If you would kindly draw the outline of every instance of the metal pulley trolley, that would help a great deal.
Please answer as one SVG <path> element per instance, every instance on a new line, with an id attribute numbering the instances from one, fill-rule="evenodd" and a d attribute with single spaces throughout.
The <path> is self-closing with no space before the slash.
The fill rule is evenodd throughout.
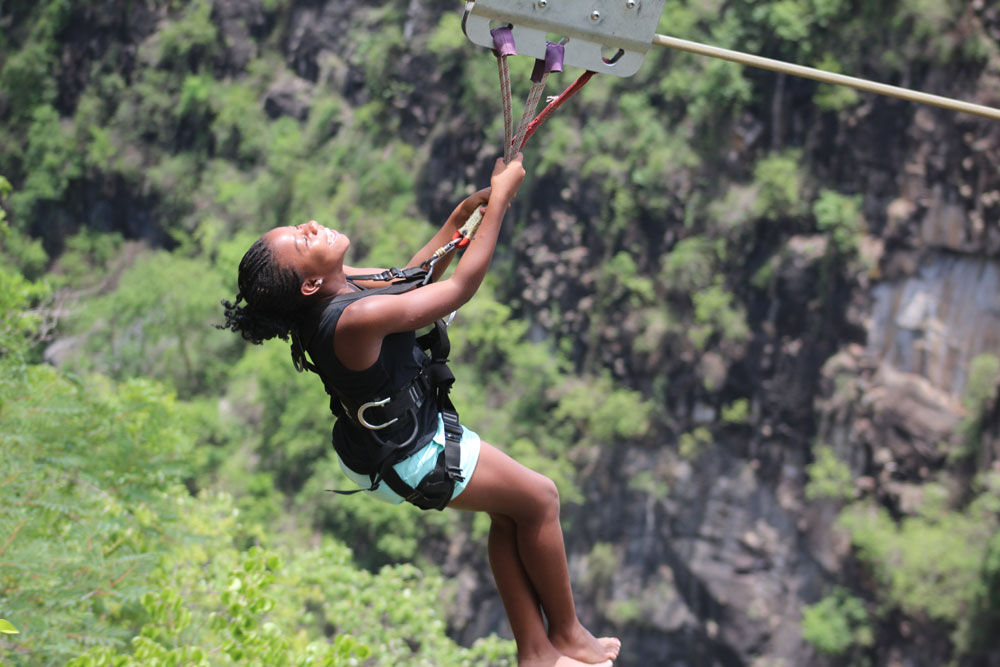
<path id="1" fill-rule="evenodd" d="M 463 22 L 465 33 L 472 42 L 490 48 L 494 47 L 490 29 L 500 25 L 511 26 L 518 53 L 544 59 L 547 35 L 562 35 L 565 48 L 564 63 L 593 72 L 618 76 L 630 76 L 637 71 L 650 47 L 657 46 L 720 59 L 816 81 L 976 115 L 1000 121 L 1000 109 L 868 80 L 698 43 L 655 33 L 666 0 L 471 0 L 466 6 Z"/>

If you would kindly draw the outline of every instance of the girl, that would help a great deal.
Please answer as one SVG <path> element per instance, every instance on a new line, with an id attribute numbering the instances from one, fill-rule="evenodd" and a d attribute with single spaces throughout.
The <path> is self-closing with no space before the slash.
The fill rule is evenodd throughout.
<path id="1" fill-rule="evenodd" d="M 489 562 L 517 644 L 518 664 L 524 667 L 570 667 L 588 664 L 610 665 L 621 647 L 617 638 L 595 638 L 577 620 L 560 524 L 558 491 L 551 480 L 521 465 L 458 424 L 449 424 L 439 398 L 428 389 L 426 356 L 415 345 L 415 330 L 429 325 L 459 308 L 476 293 L 491 260 L 505 213 L 525 175 L 520 154 L 507 165 L 497 159 L 489 187 L 469 197 L 457 207 L 441 229 L 407 265 L 414 268 L 446 242 L 475 208 L 487 204 L 476 239 L 467 247 L 450 278 L 398 294 L 376 289 L 385 284 L 348 276 L 376 273 L 381 269 L 356 269 L 343 264 L 350 239 L 313 221 L 303 225 L 274 228 L 252 245 L 240 263 L 236 304 L 224 301 L 227 326 L 255 344 L 274 337 L 292 337 L 295 365 L 305 364 L 319 372 L 331 397 L 331 408 L 338 417 L 332 438 L 342 469 L 362 490 L 389 502 L 411 501 L 419 506 L 487 512 L 492 520 L 488 543 Z M 450 254 L 433 266 L 433 279 L 445 270 Z M 301 350 L 307 351 L 315 366 L 305 360 Z M 393 404 L 405 405 L 403 410 L 390 411 Z"/>

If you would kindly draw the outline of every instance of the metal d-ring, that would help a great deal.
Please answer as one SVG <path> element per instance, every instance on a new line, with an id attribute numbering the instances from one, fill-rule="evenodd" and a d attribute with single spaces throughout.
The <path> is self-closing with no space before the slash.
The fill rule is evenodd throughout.
<path id="1" fill-rule="evenodd" d="M 359 423 L 367 429 L 375 431 L 383 429 L 397 422 L 399 417 L 394 418 L 386 423 L 379 425 L 373 425 L 366 421 L 364 417 L 365 410 L 374 407 L 380 407 L 385 405 L 391 400 L 391 396 L 379 401 L 374 401 L 365 403 L 360 406 L 357 411 L 357 419 Z"/>

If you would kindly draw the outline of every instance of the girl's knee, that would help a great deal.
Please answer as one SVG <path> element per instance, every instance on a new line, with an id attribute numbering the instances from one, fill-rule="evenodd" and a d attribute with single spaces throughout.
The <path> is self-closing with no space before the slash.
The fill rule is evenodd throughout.
<path id="1" fill-rule="evenodd" d="M 537 479 L 532 485 L 532 501 L 536 506 L 540 516 L 546 518 L 550 518 L 554 517 L 558 519 L 560 508 L 560 501 L 558 489 L 555 483 L 549 478 L 541 474 L 537 474 Z"/>

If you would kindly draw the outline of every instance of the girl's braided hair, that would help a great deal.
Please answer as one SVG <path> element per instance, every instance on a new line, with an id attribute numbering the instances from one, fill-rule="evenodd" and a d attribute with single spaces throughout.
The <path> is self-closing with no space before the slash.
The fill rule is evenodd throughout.
<path id="1" fill-rule="evenodd" d="M 293 269 L 280 266 L 264 239 L 260 238 L 250 247 L 241 260 L 238 272 L 238 291 L 235 303 L 225 300 L 221 302 L 225 309 L 225 323 L 217 328 L 232 330 L 241 334 L 244 339 L 254 344 L 276 337 L 286 341 L 290 333 L 296 338 L 301 302 L 300 287 L 302 280 L 298 273 Z M 240 306 L 241 301 L 247 305 Z"/>

